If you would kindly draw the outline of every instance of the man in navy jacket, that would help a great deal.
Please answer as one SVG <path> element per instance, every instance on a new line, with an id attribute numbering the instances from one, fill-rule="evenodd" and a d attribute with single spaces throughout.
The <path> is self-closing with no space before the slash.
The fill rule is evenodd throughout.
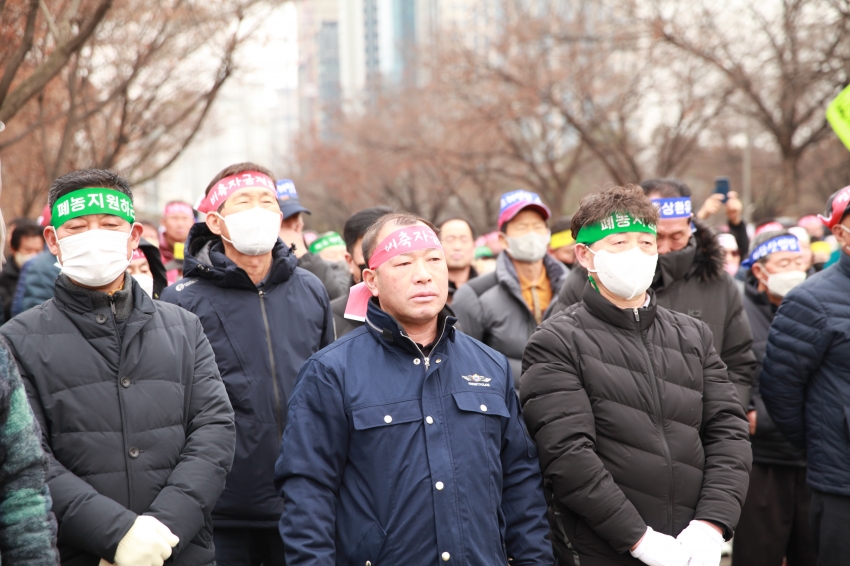
<path id="1" fill-rule="evenodd" d="M 455 564 L 474 565 L 542 565 L 554 562 L 547 534 L 546 510 L 536 449 L 528 437 L 521 418 L 510 367 L 506 357 L 452 328 L 456 320 L 446 306 L 449 276 L 439 239 L 425 221 L 407 214 L 390 214 L 379 219 L 366 233 L 362 247 L 368 265 L 362 286 L 354 286 L 347 312 L 364 316 L 366 324 L 312 357 L 302 369 L 289 406 L 288 422 L 275 472 L 276 483 L 285 504 L 279 527 L 285 545 L 287 565 Z"/>
<path id="2" fill-rule="evenodd" d="M 850 554 L 850 468 L 850 365 L 847 360 L 850 349 L 850 219 L 850 186 L 830 196 L 825 217 L 820 217 L 843 249 L 838 263 L 810 278 L 788 293 L 778 310 L 770 331 L 760 382 L 761 396 L 772 419 L 788 441 L 807 451 L 808 465 L 807 480 L 812 489 L 811 520 L 818 552 L 818 565 L 846 564 Z"/>
<path id="3" fill-rule="evenodd" d="M 212 513 L 217 562 L 220 566 L 283 565 L 283 546 L 276 527 L 284 505 L 274 490 L 273 471 L 285 422 L 285 408 L 299 369 L 310 356 L 333 341 L 333 321 L 327 293 L 318 278 L 297 267 L 297 259 L 279 239 L 280 212 L 271 173 L 257 165 L 246 163 L 228 167 L 215 177 L 198 209 L 207 213 L 206 223 L 198 223 L 190 230 L 185 251 L 184 278 L 164 291 L 162 298 L 198 315 L 215 354 L 215 358 L 236 416 L 236 455 L 226 486 Z"/>

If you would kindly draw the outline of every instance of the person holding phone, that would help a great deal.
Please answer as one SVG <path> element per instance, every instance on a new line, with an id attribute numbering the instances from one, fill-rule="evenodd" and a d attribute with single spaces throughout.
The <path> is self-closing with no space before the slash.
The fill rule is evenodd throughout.
<path id="1" fill-rule="evenodd" d="M 749 236 L 746 229 L 746 223 L 743 218 L 743 204 L 739 197 L 737 192 L 730 190 L 729 177 L 718 177 L 715 181 L 715 187 L 713 193 L 703 204 L 696 214 L 697 219 L 705 221 L 725 207 L 729 233 L 735 237 L 741 256 L 746 256 L 749 251 Z"/>

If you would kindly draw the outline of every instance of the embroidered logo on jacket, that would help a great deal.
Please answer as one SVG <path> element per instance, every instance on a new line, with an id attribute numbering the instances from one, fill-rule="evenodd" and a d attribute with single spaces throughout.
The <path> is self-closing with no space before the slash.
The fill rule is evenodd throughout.
<path id="1" fill-rule="evenodd" d="M 462 375 L 462 378 L 467 381 L 470 386 L 478 386 L 489 387 L 490 378 L 479 375 L 477 373 L 470 375 Z"/>

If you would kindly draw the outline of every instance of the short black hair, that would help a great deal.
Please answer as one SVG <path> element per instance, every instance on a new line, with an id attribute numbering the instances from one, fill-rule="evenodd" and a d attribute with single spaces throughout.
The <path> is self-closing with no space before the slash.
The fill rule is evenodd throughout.
<path id="1" fill-rule="evenodd" d="M 383 227 L 390 223 L 393 223 L 400 227 L 414 226 L 420 223 L 424 224 L 433 230 L 439 238 L 439 229 L 435 227 L 433 223 L 425 219 L 409 213 L 392 213 L 381 217 L 368 228 L 364 236 L 362 244 L 362 251 L 367 265 L 379 243 L 377 239 Z"/>
<path id="2" fill-rule="evenodd" d="M 646 224 L 657 224 L 659 217 L 658 209 L 647 197 L 640 187 L 633 185 L 607 187 L 599 192 L 588 194 L 580 200 L 579 208 L 572 218 L 571 225 L 571 234 L 574 239 L 578 239 L 578 234 L 583 227 L 595 224 L 615 213 L 627 213 Z"/>
<path id="3" fill-rule="evenodd" d="M 48 205 L 51 210 L 58 199 L 69 193 L 89 187 L 100 187 L 115 190 L 126 195 L 133 201 L 133 194 L 127 179 L 111 170 L 91 169 L 84 169 L 70 172 L 60 177 L 53 182 L 48 193 Z"/>
<path id="4" fill-rule="evenodd" d="M 355 213 L 346 220 L 343 230 L 343 239 L 349 254 L 353 254 L 355 245 L 357 241 L 364 237 L 366 232 L 370 226 L 380 218 L 393 212 L 389 207 L 383 206 L 378 206 L 361 210 Z"/>
<path id="5" fill-rule="evenodd" d="M 551 234 L 556 234 L 561 232 L 571 230 L 572 216 L 563 216 L 558 219 L 552 224 L 551 229 Z"/>
<path id="6" fill-rule="evenodd" d="M 39 237 L 44 241 L 43 228 L 37 223 L 28 219 L 20 219 L 16 221 L 14 230 L 12 232 L 10 242 L 10 246 L 13 251 L 17 251 L 20 247 L 22 239 L 26 237 Z"/>
<path id="7" fill-rule="evenodd" d="M 473 240 L 477 238 L 477 234 L 474 227 L 469 221 L 464 218 L 458 217 L 450 217 L 440 222 L 438 226 L 442 231 L 443 226 L 447 223 L 453 221 L 460 221 L 465 223 L 469 228 L 472 235 Z"/>
<path id="8" fill-rule="evenodd" d="M 669 198 L 692 197 L 692 190 L 681 180 L 674 178 L 654 178 L 640 182 L 640 186 L 644 191 L 647 196 L 651 193 L 658 193 L 660 198 Z"/>

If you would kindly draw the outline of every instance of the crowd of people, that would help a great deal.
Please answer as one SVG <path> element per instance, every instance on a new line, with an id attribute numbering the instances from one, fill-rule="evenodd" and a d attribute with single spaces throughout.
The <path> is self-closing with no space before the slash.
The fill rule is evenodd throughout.
<path id="1" fill-rule="evenodd" d="M 538 194 L 521 189 L 502 194 L 496 230 L 479 236 L 466 218 L 425 219 L 381 205 L 357 211 L 338 232 L 313 233 L 294 184 L 256 163 L 237 163 L 214 175 L 198 202 L 168 202 L 159 221 L 137 217 L 128 181 L 114 172 L 94 169 L 69 172 L 53 182 L 41 217 L 12 221 L 0 284 L 4 321 L 0 331 L 0 551 L 4 563 L 29 566 L 188 566 L 405 565 L 718 566 L 732 536 L 734 566 L 840 565 L 850 558 L 850 373 L 843 357 L 850 347 L 850 186 L 833 193 L 822 214 L 747 226 L 737 194 L 714 194 L 697 209 L 687 184 L 665 177 L 585 195 L 572 217 L 555 218 Z"/>

